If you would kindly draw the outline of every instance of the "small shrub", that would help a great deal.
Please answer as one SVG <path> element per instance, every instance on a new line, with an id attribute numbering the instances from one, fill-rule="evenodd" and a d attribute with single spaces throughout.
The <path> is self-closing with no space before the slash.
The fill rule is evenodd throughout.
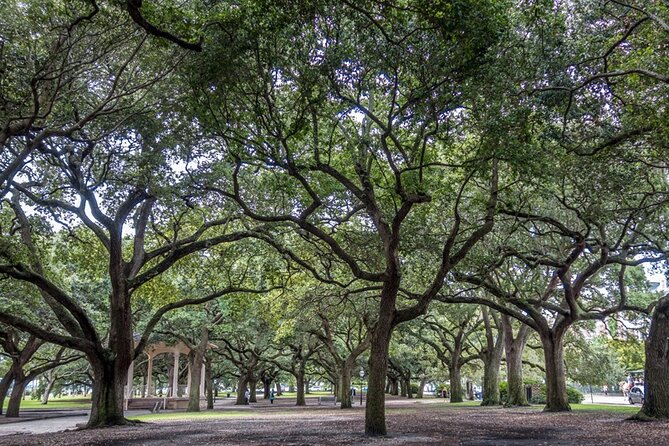
<path id="1" fill-rule="evenodd" d="M 567 386 L 567 391 L 568 403 L 573 404 L 578 404 L 582 402 L 584 398 L 583 394 L 576 389 L 570 386 Z M 539 392 L 532 395 L 531 404 L 546 404 L 546 386 L 541 384 Z"/>
<path id="2" fill-rule="evenodd" d="M 508 401 L 508 382 L 504 381 L 503 381 L 499 383 L 500 396 L 500 400 L 503 401 Z"/>

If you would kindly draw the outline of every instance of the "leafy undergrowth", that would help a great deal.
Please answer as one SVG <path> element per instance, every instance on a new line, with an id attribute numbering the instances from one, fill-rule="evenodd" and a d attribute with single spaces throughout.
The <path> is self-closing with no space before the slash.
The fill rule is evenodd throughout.
<path id="1" fill-rule="evenodd" d="M 259 404 L 243 411 L 234 409 L 194 414 L 177 413 L 156 415 L 155 421 L 137 426 L 97 429 L 36 435 L 18 435 L 0 438 L 0 446 L 48 445 L 53 446 L 97 445 L 112 446 L 155 446 L 169 444 L 210 446 L 219 445 L 426 445 L 493 446 L 504 445 L 613 445 L 666 444 L 669 422 L 645 423 L 626 421 L 634 407 L 617 406 L 575 405 L 575 411 L 565 413 L 543 413 L 541 406 L 516 408 L 476 407 L 470 403 L 465 405 L 451 404 L 433 400 L 420 401 L 389 401 L 386 417 L 389 435 L 381 438 L 364 437 L 364 410 L 360 407 L 344 410 L 314 406 L 303 408 L 287 406 L 279 408 Z"/>

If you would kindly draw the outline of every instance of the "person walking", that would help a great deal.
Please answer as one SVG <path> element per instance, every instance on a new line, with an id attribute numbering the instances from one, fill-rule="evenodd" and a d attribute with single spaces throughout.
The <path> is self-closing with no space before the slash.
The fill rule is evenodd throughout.
<path id="1" fill-rule="evenodd" d="M 250 393 L 248 389 L 245 392 L 244 397 L 245 395 L 245 404 L 248 405 L 250 400 Z"/>
<path id="2" fill-rule="evenodd" d="M 271 389 L 269 397 L 271 405 L 272 404 L 273 404 L 274 399 L 275 397 L 273 389 L 272 391 Z"/>

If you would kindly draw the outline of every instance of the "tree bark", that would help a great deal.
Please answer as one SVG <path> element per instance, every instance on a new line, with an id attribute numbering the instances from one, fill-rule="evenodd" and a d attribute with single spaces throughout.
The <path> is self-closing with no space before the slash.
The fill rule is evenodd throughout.
<path id="1" fill-rule="evenodd" d="M 636 417 L 641 419 L 645 418 L 662 419 L 669 419 L 669 376 L 667 372 L 669 368 L 669 296 L 664 296 L 657 304 L 653 312 L 649 335 L 646 341 L 646 350 L 644 402 L 640 412 Z"/>
<path id="2" fill-rule="evenodd" d="M 568 400 L 566 388 L 566 379 L 563 352 L 563 334 L 551 331 L 547 333 L 539 333 L 544 351 L 544 356 L 546 372 L 546 405 L 543 411 L 550 412 L 562 412 L 571 410 Z"/>
<path id="3" fill-rule="evenodd" d="M 385 384 L 388 367 L 389 346 L 393 329 L 396 295 L 388 290 L 389 286 L 387 282 L 381 297 L 381 305 L 377 322 L 372 332 L 370 354 L 368 365 L 368 387 L 365 420 L 365 433 L 369 436 L 377 436 L 386 435 L 387 431 L 385 420 Z M 399 286 L 399 278 L 397 278 L 397 285 L 395 289 Z"/>
<path id="4" fill-rule="evenodd" d="M 419 383 L 419 385 L 417 391 L 416 398 L 419 399 L 423 399 L 424 397 L 424 388 L 427 383 L 427 377 L 422 377 Z"/>
<path id="5" fill-rule="evenodd" d="M 391 378 L 391 382 L 390 387 L 391 387 L 390 392 L 391 395 L 398 396 L 400 395 L 400 389 L 399 382 L 397 379 Z"/>
<path id="6" fill-rule="evenodd" d="M 500 318 L 494 313 L 491 314 L 487 308 L 483 305 L 482 312 L 486 337 L 486 345 L 485 349 L 481 354 L 484 366 L 482 406 L 495 406 L 501 404 L 499 384 L 499 373 L 504 349 L 504 345 L 505 332 L 501 325 Z M 496 330 L 493 330 L 493 325 L 491 319 L 495 322 Z"/>
<path id="7" fill-rule="evenodd" d="M 205 362 L 205 382 L 207 402 L 207 409 L 210 410 L 214 409 L 214 384 L 212 376 L 211 364 L 210 360 Z"/>
<path id="8" fill-rule="evenodd" d="M 491 361 L 484 364 L 483 391 L 483 396 L 481 404 L 483 406 L 494 406 L 501 405 L 499 381 L 499 374 L 501 363 L 501 349 L 498 357 L 497 354 Z"/>
<path id="9" fill-rule="evenodd" d="M 297 393 L 296 398 L 296 406 L 306 406 L 304 389 L 305 385 L 304 379 L 305 373 L 304 368 L 299 365 L 295 373 L 296 383 L 296 389 Z"/>
<path id="10" fill-rule="evenodd" d="M 257 389 L 257 381 L 255 380 L 249 380 L 249 389 L 250 395 L 249 402 L 251 402 L 256 403 L 257 401 L 256 393 Z"/>
<path id="11" fill-rule="evenodd" d="M 263 388 L 263 399 L 269 399 L 270 394 L 271 390 L 271 386 L 272 380 L 267 378 L 262 378 Z"/>
<path id="12" fill-rule="evenodd" d="M 5 374 L 0 382 L 0 414 L 3 414 L 4 401 L 11 385 L 14 380 L 14 370 L 11 366 L 10 368 Z"/>
<path id="13" fill-rule="evenodd" d="M 340 407 L 342 409 L 352 408 L 351 386 L 352 366 L 348 361 L 343 361 L 345 362 L 341 365 L 339 381 L 340 381 L 339 387 Z"/>
<path id="14" fill-rule="evenodd" d="M 246 374 L 244 371 L 240 376 L 238 380 L 237 391 L 237 396 L 236 400 L 235 405 L 246 405 L 245 394 L 247 387 L 247 379 Z"/>
<path id="15" fill-rule="evenodd" d="M 463 402 L 463 391 L 461 379 L 461 366 L 459 360 L 460 358 L 454 354 L 449 367 L 450 387 L 450 403 L 458 403 Z"/>
<path id="16" fill-rule="evenodd" d="M 501 321 L 505 335 L 505 351 L 507 374 L 507 385 L 508 395 L 505 405 L 510 406 L 529 406 L 523 384 L 523 372 L 522 357 L 524 349 L 529 338 L 530 330 L 529 326 L 523 324 L 521 325 L 515 338 L 513 336 L 513 327 L 509 316 L 502 315 Z"/>
<path id="17" fill-rule="evenodd" d="M 191 368 L 189 387 L 189 402 L 186 412 L 200 412 L 200 391 L 202 376 L 202 369 L 205 358 L 206 351 L 209 341 L 209 330 L 206 326 L 201 329 L 201 338 L 199 343 L 192 351 L 189 357 Z"/>
<path id="18" fill-rule="evenodd" d="M 57 380 L 58 379 L 56 374 L 54 373 L 50 373 L 47 378 L 47 384 L 42 395 L 40 404 L 45 405 L 47 405 L 49 400 L 49 396 Z"/>
<path id="19" fill-rule="evenodd" d="M 410 374 L 406 381 L 407 394 L 407 398 L 411 399 L 415 398 L 414 397 L 411 386 L 411 377 Z"/>
<path id="20" fill-rule="evenodd" d="M 191 364 L 191 369 L 189 387 L 189 399 L 188 406 L 186 410 L 188 412 L 200 412 L 200 388 L 201 384 L 202 362 L 198 360 L 199 355 L 195 354 Z"/>
<path id="21" fill-rule="evenodd" d="M 20 407 L 22 401 L 23 395 L 27 385 L 31 381 L 24 376 L 20 376 L 15 379 L 10 396 L 6 412 L 6 418 L 14 418 L 19 417 Z"/>
<path id="22" fill-rule="evenodd" d="M 115 425 L 123 425 L 128 423 L 124 416 L 123 403 L 123 397 L 124 387 L 126 383 L 129 363 L 121 363 L 118 358 L 112 359 L 103 359 L 96 356 L 89 358 L 93 371 L 93 377 L 94 379 L 92 397 L 92 408 L 87 427 L 97 427 Z"/>

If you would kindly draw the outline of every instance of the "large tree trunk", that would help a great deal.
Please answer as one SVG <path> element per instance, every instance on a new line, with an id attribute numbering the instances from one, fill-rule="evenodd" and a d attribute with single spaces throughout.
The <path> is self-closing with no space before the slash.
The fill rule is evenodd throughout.
<path id="1" fill-rule="evenodd" d="M 483 389 L 482 406 L 495 406 L 501 404 L 499 384 L 499 374 L 505 343 L 504 345 L 505 332 L 501 326 L 500 319 L 493 314 L 489 316 L 488 309 L 484 306 L 482 309 L 486 333 L 486 348 L 482 356 L 484 364 Z M 491 317 L 496 323 L 496 337 L 491 322 Z"/>
<path id="2" fill-rule="evenodd" d="M 417 399 L 423 399 L 424 395 L 424 388 L 427 383 L 427 377 L 422 377 L 424 378 L 421 378 L 418 388 L 416 396 Z"/>
<path id="3" fill-rule="evenodd" d="M 188 412 L 200 412 L 200 392 L 202 369 L 202 362 L 198 358 L 199 355 L 195 354 L 191 365 L 191 369 L 189 387 L 189 399 L 188 406 L 186 410 Z"/>
<path id="4" fill-rule="evenodd" d="M 263 388 L 263 399 L 269 399 L 270 396 L 272 379 L 264 377 L 262 378 Z"/>
<path id="5" fill-rule="evenodd" d="M 47 379 L 47 383 L 43 394 L 41 398 L 40 404 L 45 405 L 49 404 L 48 403 L 50 394 L 57 380 L 57 375 L 51 371 L 52 372 L 48 374 Z"/>
<path id="6" fill-rule="evenodd" d="M 294 375 L 296 379 L 296 388 L 297 392 L 296 399 L 296 406 L 305 406 L 306 404 L 305 400 L 304 387 L 305 383 L 304 382 L 304 374 L 305 376 L 304 368 L 299 365 Z"/>
<path id="7" fill-rule="evenodd" d="M 508 394 L 507 401 L 504 403 L 508 406 L 527 406 L 529 403 L 526 398 L 526 394 L 523 383 L 523 374 L 522 355 L 528 339 L 529 339 L 530 329 L 527 325 L 522 324 L 515 338 L 513 336 L 513 329 L 510 318 L 504 314 L 501 320 L 503 328 L 505 332 L 505 351 L 507 374 Z"/>
<path id="8" fill-rule="evenodd" d="M 189 358 L 191 361 L 191 369 L 189 387 L 189 402 L 186 412 L 200 412 L 200 391 L 202 376 L 202 369 L 205 358 L 206 351 L 209 341 L 209 330 L 207 327 L 203 327 L 201 331 L 201 337 L 200 341 L 193 351 Z"/>
<path id="9" fill-rule="evenodd" d="M 395 294 L 388 295 L 385 289 L 382 295 L 381 306 L 377 323 L 372 333 L 370 355 L 368 363 L 368 386 L 365 422 L 365 434 L 371 436 L 377 436 L 386 435 L 385 412 L 385 383 L 388 366 L 388 360 L 389 346 L 392 334 L 395 305 Z"/>
<path id="10" fill-rule="evenodd" d="M 544 355 L 546 372 L 546 405 L 543 411 L 552 412 L 562 412 L 571 410 L 568 400 L 566 388 L 566 379 L 563 354 L 563 335 L 551 331 L 546 333 L 539 333 L 544 351 Z"/>
<path id="11" fill-rule="evenodd" d="M 212 376 L 211 365 L 210 359 L 205 362 L 205 380 L 206 394 L 207 404 L 206 406 L 208 410 L 214 409 L 214 384 Z"/>
<path id="12" fill-rule="evenodd" d="M 4 401 L 11 385 L 14 379 L 14 371 L 11 367 L 5 374 L 0 382 L 0 414 L 2 414 L 3 409 L 4 405 Z"/>
<path id="13" fill-rule="evenodd" d="M 339 387 L 340 409 L 352 408 L 351 381 L 351 376 L 352 365 L 347 361 L 343 361 L 345 362 L 341 365 L 339 381 L 340 381 Z"/>
<path id="14" fill-rule="evenodd" d="M 667 372 L 669 368 L 669 296 L 664 296 L 657 304 L 653 312 L 649 336 L 646 342 L 645 385 L 645 399 L 637 418 L 644 418 L 665 419 L 669 418 L 669 376 Z"/>
<path id="15" fill-rule="evenodd" d="M 400 394 L 400 387 L 399 382 L 397 379 L 393 378 L 389 378 L 390 382 L 390 394 L 395 396 L 399 396 Z"/>
<path id="16" fill-rule="evenodd" d="M 257 381 L 255 380 L 249 380 L 249 385 L 250 397 L 249 402 L 251 402 L 256 403 L 257 401 L 256 393 L 257 389 Z"/>
<path id="17" fill-rule="evenodd" d="M 501 363 L 502 349 L 500 349 L 499 355 L 488 361 L 484 365 L 483 390 L 483 396 L 481 404 L 483 406 L 494 406 L 501 405 L 499 381 L 499 374 Z"/>
<path id="18" fill-rule="evenodd" d="M 237 392 L 237 396 L 236 400 L 235 405 L 246 405 L 245 393 L 247 389 L 247 383 L 248 385 L 246 374 L 244 371 L 238 379 Z"/>
<path id="19" fill-rule="evenodd" d="M 118 232 L 110 234 L 111 238 L 109 273 L 111 279 L 110 313 L 111 317 L 108 335 L 108 348 L 102 348 L 98 346 L 95 350 L 87 353 L 93 372 L 94 383 L 92 395 L 92 407 L 87 427 L 95 427 L 130 424 L 124 416 L 124 392 L 127 381 L 128 369 L 134 359 L 133 322 L 133 316 L 131 304 L 131 295 L 127 287 L 128 283 L 125 273 L 125 263 L 123 259 L 122 240 L 122 235 Z"/>
<path id="20" fill-rule="evenodd" d="M 410 373 L 407 377 L 407 378 L 404 383 L 407 389 L 407 398 L 413 398 L 413 393 L 411 390 L 411 375 Z"/>
<path id="21" fill-rule="evenodd" d="M 459 357 L 454 355 L 451 359 L 451 365 L 449 366 L 450 388 L 450 403 L 458 403 L 463 402 L 463 391 L 461 379 L 461 366 L 459 362 Z"/>
<path id="22" fill-rule="evenodd" d="M 6 417 L 10 418 L 14 418 L 19 417 L 20 407 L 22 401 L 23 395 L 27 385 L 31 381 L 24 376 L 19 376 L 14 380 L 14 384 L 10 396 L 6 412 Z"/>
<path id="23" fill-rule="evenodd" d="M 87 427 L 97 427 L 115 425 L 123 425 L 128 423 L 124 416 L 123 404 L 124 396 L 124 387 L 126 383 L 129 364 L 120 364 L 119 359 L 106 360 L 96 357 L 89 357 L 93 372 L 94 382 L 92 396 L 92 408 Z"/>

